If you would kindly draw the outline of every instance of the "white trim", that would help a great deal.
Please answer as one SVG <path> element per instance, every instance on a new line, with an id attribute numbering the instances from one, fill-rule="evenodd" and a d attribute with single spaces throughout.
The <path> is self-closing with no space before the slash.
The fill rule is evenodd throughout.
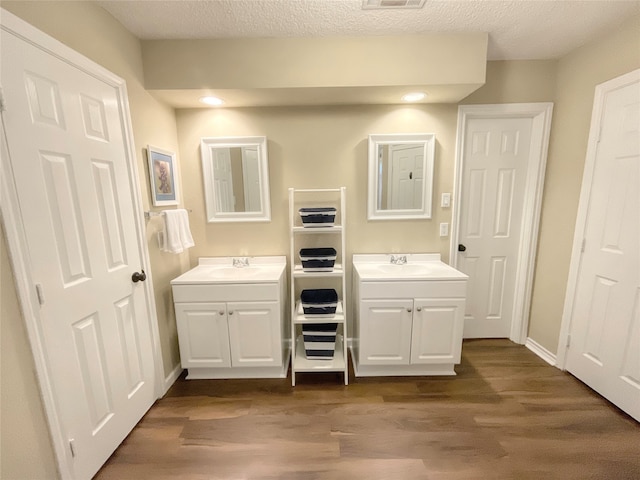
<path id="1" fill-rule="evenodd" d="M 558 365 L 562 370 L 566 369 L 567 342 L 571 328 L 571 318 L 573 314 L 574 300 L 578 280 L 581 258 L 582 244 L 586 228 L 589 204 L 597 153 L 598 138 L 602 125 L 604 106 L 607 95 L 614 90 L 622 88 L 631 83 L 640 82 L 640 68 L 626 74 L 596 86 L 588 141 L 582 180 L 580 197 L 577 214 L 568 279 L 558 344 Z"/>
<path id="2" fill-rule="evenodd" d="M 177 380 L 183 372 L 184 370 L 179 363 L 170 373 L 169 375 L 165 377 L 164 381 L 163 390 L 162 396 L 167 395 L 166 394 L 171 387 Z"/>
<path id="3" fill-rule="evenodd" d="M 7 155 L 2 155 L 2 186 L 0 211 L 6 235 L 17 291 L 34 360 L 36 372 L 59 471 L 63 480 L 73 478 L 72 461 L 57 410 L 40 327 L 38 301 L 32 287 L 33 283 L 30 273 L 29 256 L 11 166 Z M 146 244 L 142 203 L 126 86 L 125 81 L 84 56 L 30 25 L 4 9 L 0 9 L 0 28 L 76 68 L 112 86 L 115 90 L 122 108 L 123 139 L 126 150 L 133 204 L 135 226 L 140 258 L 148 277 L 143 286 L 148 310 L 154 360 L 154 388 L 156 397 L 160 398 L 164 384 L 162 358 L 148 248 Z M 2 141 L 5 142 L 4 123 L 2 123 Z"/>
<path id="4" fill-rule="evenodd" d="M 538 356 L 543 360 L 552 366 L 556 366 L 556 355 L 551 352 L 531 338 L 527 338 L 525 344 L 526 348 L 527 348 Z"/>
<path id="5" fill-rule="evenodd" d="M 457 250 L 460 220 L 460 205 L 464 153 L 464 142 L 468 120 L 478 118 L 532 118 L 532 129 L 530 155 L 524 198 L 522 223 L 513 307 L 510 340 L 520 344 L 525 344 L 528 329 L 530 308 L 540 216 L 551 123 L 553 103 L 524 103 L 522 104 L 468 105 L 459 105 L 456 150 L 456 161 L 454 171 L 454 194 L 452 210 L 452 228 L 450 240 L 450 265 L 457 267 Z"/>

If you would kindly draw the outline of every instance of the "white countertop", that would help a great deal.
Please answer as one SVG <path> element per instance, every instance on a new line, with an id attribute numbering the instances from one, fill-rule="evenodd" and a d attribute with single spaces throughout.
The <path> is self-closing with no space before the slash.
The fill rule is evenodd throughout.
<path id="1" fill-rule="evenodd" d="M 391 254 L 353 254 L 353 261 L 354 269 L 362 281 L 402 281 L 447 280 L 464 280 L 469 279 L 467 275 L 446 264 L 440 260 L 440 254 L 400 254 L 394 254 L 394 256 L 406 256 L 407 260 L 406 264 L 395 265 L 390 262 Z"/>
<path id="2" fill-rule="evenodd" d="M 262 256 L 258 257 L 201 257 L 197 266 L 171 281 L 171 285 L 189 285 L 223 283 L 265 283 L 276 282 L 281 278 L 286 266 L 286 256 Z M 248 258 L 249 266 L 239 267 L 233 267 L 233 258 Z"/>

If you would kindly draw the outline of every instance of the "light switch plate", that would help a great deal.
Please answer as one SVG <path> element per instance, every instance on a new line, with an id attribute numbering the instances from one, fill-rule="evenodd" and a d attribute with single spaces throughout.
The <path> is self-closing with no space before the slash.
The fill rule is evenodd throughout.
<path id="1" fill-rule="evenodd" d="M 449 234 L 449 223 L 440 223 L 440 237 L 447 237 Z"/>
<path id="2" fill-rule="evenodd" d="M 441 207 L 446 208 L 450 207 L 451 205 L 451 193 L 442 193 L 441 200 Z"/>

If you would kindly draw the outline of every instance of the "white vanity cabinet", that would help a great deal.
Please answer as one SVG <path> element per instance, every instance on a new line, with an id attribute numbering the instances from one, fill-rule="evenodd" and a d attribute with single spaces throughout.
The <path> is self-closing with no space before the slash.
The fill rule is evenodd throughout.
<path id="1" fill-rule="evenodd" d="M 355 372 L 357 376 L 400 375 L 455 375 L 454 365 L 460 362 L 461 356 L 467 276 L 439 261 L 439 255 L 412 255 L 406 265 L 392 265 L 380 255 L 354 255 L 354 325 L 352 351 Z"/>
<path id="2" fill-rule="evenodd" d="M 225 262 L 222 267 L 211 259 L 201 259 L 198 266 L 174 280 L 172 284 L 182 368 L 188 369 L 188 379 L 199 378 L 285 378 L 287 373 L 290 347 L 289 330 L 286 312 L 285 257 L 255 257 L 248 267 L 236 268 Z M 269 263 L 265 259 L 280 260 Z"/>

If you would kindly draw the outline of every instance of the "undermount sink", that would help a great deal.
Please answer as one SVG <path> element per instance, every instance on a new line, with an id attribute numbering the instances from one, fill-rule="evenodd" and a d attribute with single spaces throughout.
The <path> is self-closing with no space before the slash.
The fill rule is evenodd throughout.
<path id="1" fill-rule="evenodd" d="M 441 261 L 439 254 L 416 254 L 396 255 L 374 254 L 355 254 L 353 258 L 353 265 L 362 279 L 373 281 L 395 281 L 424 279 L 425 280 L 442 280 L 467 279 L 466 275 Z M 393 263 L 392 260 L 397 260 L 399 256 L 406 263 Z"/>

